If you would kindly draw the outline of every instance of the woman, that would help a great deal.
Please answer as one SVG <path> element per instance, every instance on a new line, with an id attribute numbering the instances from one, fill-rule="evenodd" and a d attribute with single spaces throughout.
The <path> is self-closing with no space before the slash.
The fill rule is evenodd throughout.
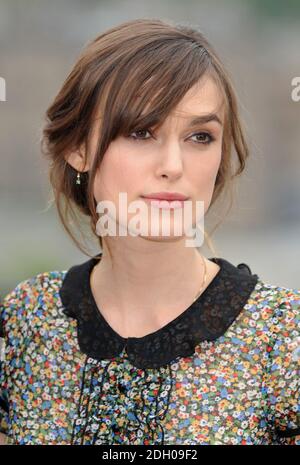
<path id="1" fill-rule="evenodd" d="M 1 314 L 3 344 L 1 388 L 2 438 L 10 444 L 295 444 L 300 442 L 299 401 L 299 325 L 300 291 L 267 284 L 243 262 L 236 266 L 224 258 L 205 258 L 196 246 L 186 246 L 188 233 L 244 169 L 249 154 L 238 111 L 236 96 L 229 77 L 216 53 L 201 32 L 193 28 L 155 19 L 139 19 L 121 24 L 103 33 L 86 46 L 48 111 L 44 135 L 44 152 L 50 161 L 50 179 L 62 223 L 73 240 L 89 259 L 64 271 L 45 271 L 20 283 L 2 301 Z M 90 229 L 99 242 L 102 251 L 96 256 L 88 255 L 70 227 L 70 220 L 81 231 L 82 218 L 88 219 Z M 127 205 L 143 205 L 140 221 L 145 229 L 136 234 L 134 209 L 128 209 L 125 216 L 119 212 L 124 203 L 119 193 L 126 194 Z M 181 234 L 175 234 L 182 220 L 175 213 L 188 211 L 186 227 Z M 108 202 L 108 221 L 114 226 L 107 232 L 101 220 L 105 215 L 102 202 Z M 194 207 L 200 203 L 203 215 L 187 209 L 188 202 Z M 158 217 L 158 234 L 152 234 L 151 228 Z M 233 146 L 238 165 L 234 173 Z M 169 218 L 156 215 L 168 211 Z M 171 228 L 167 234 L 162 228 L 167 225 Z M 116 225 L 124 232 L 115 234 Z"/>

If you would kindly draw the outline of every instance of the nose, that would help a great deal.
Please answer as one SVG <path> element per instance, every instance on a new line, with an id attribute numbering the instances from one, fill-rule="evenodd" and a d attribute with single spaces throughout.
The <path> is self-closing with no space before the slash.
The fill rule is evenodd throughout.
<path id="1" fill-rule="evenodd" d="M 180 177 L 182 175 L 184 167 L 183 160 L 183 155 L 182 151 L 178 142 L 174 141 L 169 141 L 163 144 L 159 150 L 157 161 L 156 175 L 159 177 L 166 176 L 171 179 Z"/>

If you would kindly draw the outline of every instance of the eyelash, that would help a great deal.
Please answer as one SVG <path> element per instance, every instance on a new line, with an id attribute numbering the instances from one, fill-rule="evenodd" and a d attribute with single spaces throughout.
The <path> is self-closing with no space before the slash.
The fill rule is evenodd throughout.
<path id="1" fill-rule="evenodd" d="M 195 142 L 197 144 L 209 145 L 211 143 L 216 139 L 209 133 L 207 132 L 198 132 L 200 133 L 195 133 L 191 135 L 191 137 L 199 135 L 204 135 L 208 137 L 208 140 L 205 142 L 198 142 L 192 141 Z M 137 137 L 133 137 L 131 134 L 136 133 L 143 131 L 147 131 L 152 136 L 151 132 L 148 130 L 144 129 L 140 129 L 140 130 L 133 131 L 133 132 L 127 136 L 129 138 L 135 141 L 146 141 L 150 139 L 151 138 L 144 139 L 140 139 Z"/>

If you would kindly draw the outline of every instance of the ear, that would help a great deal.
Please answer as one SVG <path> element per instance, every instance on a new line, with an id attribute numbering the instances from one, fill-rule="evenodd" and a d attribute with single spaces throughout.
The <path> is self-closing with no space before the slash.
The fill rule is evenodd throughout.
<path id="1" fill-rule="evenodd" d="M 84 172 L 88 171 L 90 167 L 88 162 L 85 158 L 83 151 L 79 148 L 78 150 L 71 152 L 64 156 L 65 159 L 75 170 L 80 172 Z"/>

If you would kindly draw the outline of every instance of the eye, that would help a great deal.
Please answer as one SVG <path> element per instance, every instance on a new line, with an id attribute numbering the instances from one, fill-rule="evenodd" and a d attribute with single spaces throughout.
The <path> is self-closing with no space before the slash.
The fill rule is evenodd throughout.
<path id="1" fill-rule="evenodd" d="M 146 129 L 141 129 L 134 131 L 128 135 L 128 137 L 134 140 L 146 140 L 150 139 L 152 135 L 150 131 Z M 210 133 L 206 132 L 200 132 L 192 135 L 191 137 L 195 137 L 201 136 L 199 141 L 193 141 L 197 144 L 202 144 L 207 145 L 214 141 L 215 139 Z M 148 132 L 150 135 L 150 137 L 143 137 L 143 133 L 144 134 Z"/>
<path id="2" fill-rule="evenodd" d="M 139 134 L 143 133 L 141 134 L 148 132 L 150 135 L 150 131 L 146 129 L 140 129 L 135 131 L 134 131 L 128 135 L 128 137 L 134 140 L 145 140 L 149 139 L 149 137 L 147 138 L 139 137 L 131 135 L 133 134 Z"/>
<path id="3" fill-rule="evenodd" d="M 201 132 L 199 133 L 195 133 L 190 137 L 201 136 L 202 139 L 197 141 L 194 141 L 198 144 L 209 144 L 215 140 L 215 138 L 209 133 L 205 132 Z"/>

